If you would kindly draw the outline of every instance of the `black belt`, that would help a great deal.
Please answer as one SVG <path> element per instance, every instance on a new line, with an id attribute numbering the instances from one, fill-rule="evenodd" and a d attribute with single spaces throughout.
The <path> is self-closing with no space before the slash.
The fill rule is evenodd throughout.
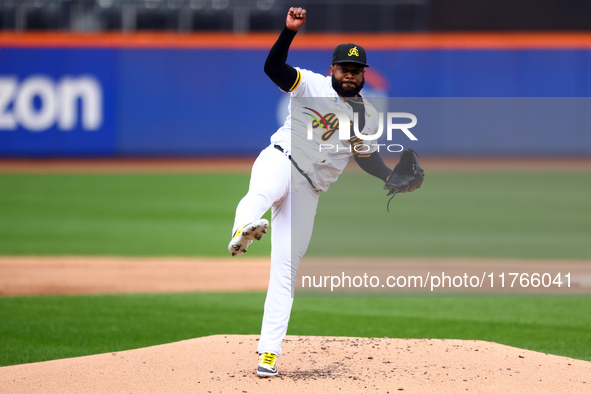
<path id="1" fill-rule="evenodd" d="M 275 144 L 274 148 L 285 154 L 299 173 L 305 177 L 305 178 L 309 183 L 315 191 L 319 191 L 319 189 L 317 189 L 312 181 L 309 177 L 298 165 L 289 153 L 288 155 L 285 150 L 279 145 Z"/>

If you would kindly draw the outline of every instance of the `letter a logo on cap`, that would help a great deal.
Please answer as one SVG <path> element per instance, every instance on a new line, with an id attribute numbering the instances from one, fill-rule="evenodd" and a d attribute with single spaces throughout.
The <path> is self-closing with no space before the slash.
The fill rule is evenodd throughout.
<path id="1" fill-rule="evenodd" d="M 356 46 L 352 48 L 351 48 L 348 53 L 348 56 L 354 56 L 359 57 L 359 53 L 357 48 Z"/>
<path id="2" fill-rule="evenodd" d="M 362 46 L 356 45 L 352 43 L 347 43 L 338 45 L 333 52 L 332 64 L 343 63 L 356 63 L 361 65 L 365 67 L 369 67 L 366 63 L 366 54 L 365 50 Z"/>

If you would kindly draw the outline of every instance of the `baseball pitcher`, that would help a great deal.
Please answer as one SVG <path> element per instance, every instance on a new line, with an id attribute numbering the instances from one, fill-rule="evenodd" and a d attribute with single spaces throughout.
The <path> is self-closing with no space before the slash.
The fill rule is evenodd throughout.
<path id="1" fill-rule="evenodd" d="M 423 179 L 423 170 L 419 167 L 416 154 L 407 148 L 394 171 L 386 166 L 375 147 L 368 143 L 364 149 L 354 149 L 364 142 L 358 135 L 369 136 L 376 134 L 379 128 L 377 110 L 359 94 L 364 84 L 364 74 L 367 63 L 366 53 L 362 46 L 350 43 L 338 45 L 333 53 L 329 77 L 287 64 L 288 51 L 292 41 L 306 20 L 306 9 L 291 7 L 288 12 L 285 26 L 269 53 L 263 70 L 281 90 L 290 93 L 292 104 L 302 98 L 325 98 L 322 112 L 306 107 L 309 115 L 315 118 L 316 126 L 325 122 L 326 114 L 346 114 L 349 119 L 356 119 L 354 128 L 358 133 L 351 131 L 349 139 L 339 138 L 339 133 L 331 133 L 327 124 L 320 128 L 324 138 L 306 138 L 306 127 L 296 127 L 298 122 L 293 114 L 298 105 L 291 105 L 284 124 L 271 137 L 271 144 L 261 152 L 253 165 L 248 192 L 237 205 L 231 240 L 228 249 L 233 256 L 243 254 L 254 240 L 260 240 L 270 227 L 268 221 L 260 218 L 271 207 L 271 268 L 260 339 L 258 346 L 259 360 L 257 371 L 259 377 L 277 376 L 276 360 L 281 354 L 281 343 L 286 334 L 293 301 L 293 283 L 300 262 L 310 241 L 320 192 L 325 191 L 339 176 L 352 156 L 364 171 L 384 181 L 390 195 L 412 191 L 420 187 Z M 342 149 L 318 150 L 319 141 L 330 142 L 331 138 L 333 145 Z M 293 221 L 292 212 L 297 214 Z"/>

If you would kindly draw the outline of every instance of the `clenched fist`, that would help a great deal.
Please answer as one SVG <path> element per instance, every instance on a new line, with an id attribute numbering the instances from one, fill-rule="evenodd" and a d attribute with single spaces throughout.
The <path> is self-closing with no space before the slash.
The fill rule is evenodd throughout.
<path id="1" fill-rule="evenodd" d="M 305 23 L 306 17 L 306 10 L 300 7 L 291 7 L 288 12 L 286 20 L 286 27 L 290 30 L 297 32 Z"/>

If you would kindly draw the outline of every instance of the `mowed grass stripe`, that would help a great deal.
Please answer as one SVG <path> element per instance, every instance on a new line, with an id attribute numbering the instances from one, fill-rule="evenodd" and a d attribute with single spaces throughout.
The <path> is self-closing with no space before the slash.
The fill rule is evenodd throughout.
<path id="1" fill-rule="evenodd" d="M 248 177 L 243 174 L 238 175 L 134 174 L 85 175 L 75 174 L 32 175 L 21 174 L 17 175 L 0 175 L 0 239 L 0 255 L 108 255 L 131 256 L 227 256 L 227 245 L 230 235 L 235 207 L 248 186 Z M 263 256 L 270 251 L 269 243 L 261 243 L 258 253 Z"/>
<path id="2" fill-rule="evenodd" d="M 412 193 L 397 195 L 390 204 L 391 212 L 386 212 L 386 198 L 381 181 L 365 174 L 345 173 L 320 199 L 314 232 L 308 254 L 320 256 L 482 257 L 510 258 L 591 259 L 591 174 L 452 174 L 428 174 L 422 188 Z M 132 256 L 225 256 L 237 203 L 248 189 L 249 174 L 0 174 L 0 255 L 109 255 Z M 269 236 L 248 251 L 251 256 L 267 256 L 270 250 Z"/>
<path id="3" fill-rule="evenodd" d="M 470 257 L 563 259 L 591 259 L 591 253 L 591 178 L 591 174 L 561 174 L 552 178 L 553 186 L 549 187 L 549 176 L 545 174 L 434 174 L 426 177 L 423 186 L 415 192 L 396 195 L 390 204 L 390 213 L 386 212 L 386 200 L 383 194 L 373 191 L 382 185 L 379 181 L 363 174 L 344 174 L 321 199 L 309 254 L 325 256 L 335 255 L 389 256 Z"/>
<path id="4" fill-rule="evenodd" d="M 0 335 L 1 341 L 0 366 L 125 350 L 215 334 L 259 334 L 265 293 L 187 293 L 154 295 L 142 294 L 78 296 L 12 297 L 0 298 Z M 288 334 L 293 335 L 410 338 L 441 338 L 486 340 L 522 348 L 587 360 L 591 360 L 591 333 L 588 328 L 591 324 L 591 299 L 536 299 L 532 298 L 510 299 L 383 299 L 299 299 L 295 300 Z"/>

